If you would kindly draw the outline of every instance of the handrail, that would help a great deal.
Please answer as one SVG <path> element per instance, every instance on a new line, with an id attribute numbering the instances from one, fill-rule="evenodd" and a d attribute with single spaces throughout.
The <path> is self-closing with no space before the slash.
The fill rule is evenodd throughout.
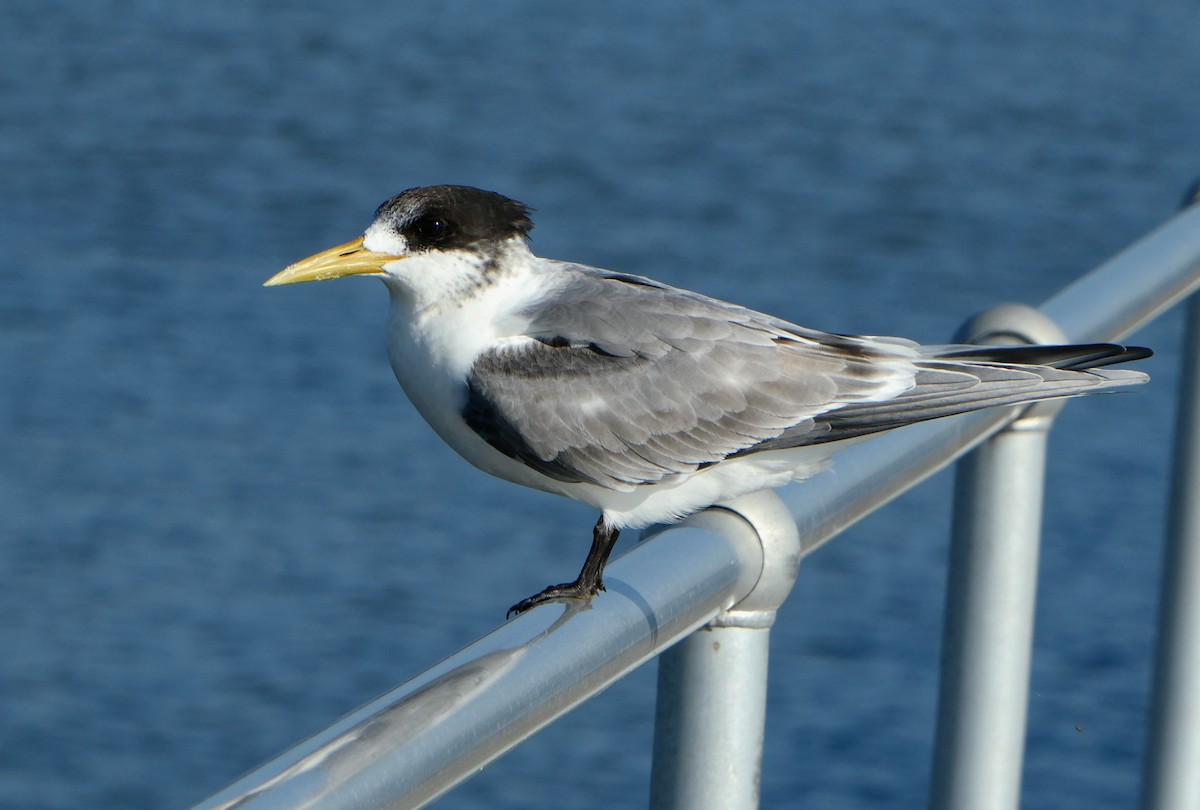
<path id="1" fill-rule="evenodd" d="M 198 808 L 316 807 L 335 808 L 414 807 L 432 799 L 533 732 L 596 693 L 742 599 L 754 587 L 763 564 L 763 548 L 750 526 L 727 512 L 712 510 L 639 546 L 612 562 L 606 572 L 607 598 L 595 600 L 591 606 L 567 605 L 562 611 L 537 609 L 510 621 L 434 667 L 352 713 L 203 802 Z"/>
<path id="2" fill-rule="evenodd" d="M 613 562 L 607 573 L 608 593 L 585 608 L 538 609 L 509 622 L 445 661 L 358 710 L 207 799 L 197 808 L 300 807 L 341 808 L 414 807 L 433 799 L 538 729 L 722 613 L 751 591 L 762 572 L 764 552 L 755 531 L 763 498 L 748 505 L 732 504 L 744 521 L 724 510 L 710 510 L 683 525 L 660 532 Z M 836 472 L 778 492 L 800 534 L 797 557 L 806 555 L 841 531 L 962 455 L 1015 418 L 1011 408 L 939 420 L 890 433 L 838 454 Z M 1200 288 L 1200 206 L 1192 206 L 1047 301 L 1041 309 L 1073 341 L 1118 340 Z"/>

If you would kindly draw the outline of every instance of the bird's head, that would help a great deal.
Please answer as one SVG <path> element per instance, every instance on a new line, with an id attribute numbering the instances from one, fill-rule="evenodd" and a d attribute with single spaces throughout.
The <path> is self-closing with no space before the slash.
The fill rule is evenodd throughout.
<path id="1" fill-rule="evenodd" d="M 401 263 L 417 258 L 453 254 L 485 260 L 500 250 L 501 246 L 514 241 L 523 243 L 532 227 L 528 208 L 519 202 L 495 193 L 466 186 L 443 185 L 409 189 L 384 202 L 378 209 L 364 236 L 316 254 L 291 265 L 265 282 L 269 286 L 324 280 L 353 275 L 395 276 L 403 270 Z"/>

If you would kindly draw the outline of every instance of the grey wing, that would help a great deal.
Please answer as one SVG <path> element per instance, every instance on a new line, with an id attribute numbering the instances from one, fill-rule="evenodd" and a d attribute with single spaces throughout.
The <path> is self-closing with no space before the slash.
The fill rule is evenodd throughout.
<path id="1" fill-rule="evenodd" d="M 752 311 L 636 277 L 566 266 L 574 277 L 552 300 L 529 312 L 528 339 L 483 354 L 472 367 L 464 416 L 468 424 L 494 447 L 553 478 L 623 488 L 660 481 L 785 439 L 787 446 L 816 442 L 831 427 L 817 417 L 850 404 L 884 401 L 912 388 L 917 354 L 907 341 L 876 341 L 805 330 Z"/>
<path id="2" fill-rule="evenodd" d="M 734 456 L 852 438 L 926 420 L 988 407 L 1083 394 L 1146 381 L 1144 373 L 1097 368 L 1147 356 L 1149 350 L 1111 345 L 990 347 L 962 346 L 923 347 L 901 338 L 860 337 L 823 333 L 647 279 L 572 265 L 559 265 L 572 279 L 553 300 L 529 312 L 528 339 L 480 356 L 471 371 L 463 414 L 468 424 L 497 449 L 556 479 L 622 488 L 660 481 Z"/>

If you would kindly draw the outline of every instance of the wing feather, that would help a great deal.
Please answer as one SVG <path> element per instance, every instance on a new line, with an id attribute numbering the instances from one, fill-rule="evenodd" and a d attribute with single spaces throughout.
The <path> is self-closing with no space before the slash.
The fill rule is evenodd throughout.
<path id="1" fill-rule="evenodd" d="M 800 329 L 752 311 L 653 282 L 566 265 L 575 278 L 549 302 L 528 313 L 528 340 L 482 353 L 471 370 L 464 416 L 468 424 L 496 448 L 560 480 L 586 482 L 621 488 L 652 483 L 720 461 L 784 434 L 822 433 L 814 417 L 847 403 L 894 395 L 913 385 L 915 351 L 903 343 L 876 345 L 866 340 Z"/>
<path id="2" fill-rule="evenodd" d="M 554 262 L 569 279 L 551 299 L 522 314 L 528 320 L 527 338 L 480 354 L 471 370 L 463 415 L 468 424 L 495 448 L 556 479 L 622 489 L 660 482 L 735 456 L 851 438 L 925 420 L 982 408 L 1078 394 L 1146 380 L 1139 372 L 1088 370 L 1098 366 L 1144 357 L 1147 350 L 1103 344 L 1055 347 L 922 346 L 901 338 L 836 335 L 800 327 L 760 313 L 646 279 Z"/>

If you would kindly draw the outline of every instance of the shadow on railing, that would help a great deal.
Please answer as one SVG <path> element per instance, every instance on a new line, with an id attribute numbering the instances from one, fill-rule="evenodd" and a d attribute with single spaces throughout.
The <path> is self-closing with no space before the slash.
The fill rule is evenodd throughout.
<path id="1" fill-rule="evenodd" d="M 255 770 L 198 806 L 202 808 L 263 807 L 348 808 L 415 807 L 432 800 L 542 727 L 655 655 L 665 653 L 660 663 L 651 806 L 745 808 L 757 806 L 766 688 L 766 650 L 775 611 L 790 590 L 802 558 L 842 530 L 991 437 L 959 477 L 931 807 L 1016 808 L 1024 734 L 1045 437 L 1056 410 L 1039 406 L 1030 410 L 998 409 L 908 427 L 838 454 L 838 475 L 817 476 L 802 486 L 749 496 L 654 534 L 610 565 L 606 572 L 607 593 L 589 606 L 548 605 L 532 610 Z M 1200 632 L 1200 510 L 1192 506 L 1200 472 L 1196 376 L 1188 372 L 1177 462 L 1170 577 L 1164 596 L 1158 670 L 1144 800 L 1147 810 L 1200 806 Z M 968 337 L 1006 336 L 1079 342 L 1120 340 L 1200 287 L 1200 205 L 1191 207 L 1049 300 L 1039 310 L 1003 306 L 970 323 Z M 1193 307 L 1186 363 L 1200 356 L 1200 308 Z M 987 749 L 966 744 L 970 728 L 990 730 Z M 1004 565 L 993 563 L 997 546 L 1007 555 Z M 1004 498 L 1005 509 L 988 509 L 995 498 Z"/>

